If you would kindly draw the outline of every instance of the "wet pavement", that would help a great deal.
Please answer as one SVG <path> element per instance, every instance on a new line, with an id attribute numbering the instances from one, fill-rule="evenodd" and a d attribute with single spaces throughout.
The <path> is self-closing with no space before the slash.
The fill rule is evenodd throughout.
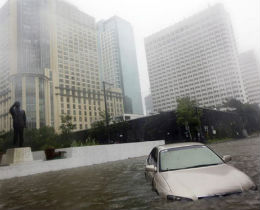
<path id="1" fill-rule="evenodd" d="M 202 209 L 218 209 L 251 210 L 260 208 L 260 190 L 247 192 L 237 195 L 233 195 L 220 198 L 216 198 L 201 200 L 194 202 L 173 202 L 167 201 L 159 197 L 156 193 L 152 191 L 150 183 L 146 182 L 144 175 L 144 167 L 145 157 L 131 159 L 103 164 L 84 167 L 56 172 L 52 172 L 0 181 L 0 209 L 89 209 L 93 210 L 104 209 L 166 209 Z M 259 180 L 260 182 L 260 137 L 214 144 L 209 145 L 219 154 L 222 155 L 230 154 L 233 158 L 230 163 L 250 176 L 260 189 Z"/>

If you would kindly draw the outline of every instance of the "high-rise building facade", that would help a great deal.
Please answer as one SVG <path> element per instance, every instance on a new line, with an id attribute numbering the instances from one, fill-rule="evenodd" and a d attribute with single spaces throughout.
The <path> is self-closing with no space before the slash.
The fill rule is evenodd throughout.
<path id="1" fill-rule="evenodd" d="M 99 113 L 104 110 L 104 92 L 101 88 L 98 60 L 97 35 L 96 24 L 94 18 L 80 11 L 75 7 L 65 2 L 57 0 L 9 0 L 0 11 L 0 79 L 1 85 L 0 90 L 0 130 L 9 130 L 11 117 L 8 113 L 10 105 L 16 100 L 20 101 L 27 114 L 28 127 L 35 128 L 39 128 L 46 125 L 55 127 L 58 132 L 60 123 L 60 116 L 68 114 L 71 115 L 77 130 L 90 128 L 92 123 L 100 119 Z M 121 89 L 106 89 L 108 109 L 109 114 L 113 116 L 123 114 L 123 102 Z"/>
<path id="2" fill-rule="evenodd" d="M 135 45 L 134 37 L 132 27 L 127 21 L 115 16 L 105 21 L 100 21 L 98 24 L 98 35 L 99 59 L 101 76 L 101 80 L 111 83 L 115 87 L 119 88 L 122 90 L 124 98 L 124 112 L 130 114 L 143 114 L 142 100 L 141 96 L 141 92 L 139 79 Z"/>
<path id="3" fill-rule="evenodd" d="M 188 96 L 198 102 L 200 106 L 207 107 L 216 107 L 221 105 L 226 98 L 235 98 L 244 102 L 246 100 L 240 73 L 237 49 L 230 18 L 228 14 L 220 3 L 195 15 L 150 36 L 145 39 L 145 45 L 153 104 L 154 112 L 171 110 L 177 108 L 177 99 Z"/>
<path id="4" fill-rule="evenodd" d="M 240 54 L 239 56 L 241 75 L 242 73 L 242 78 L 244 85 L 246 95 L 249 103 L 255 103 L 259 105 L 260 107 L 260 69 L 259 62 L 253 50 L 252 50 Z"/>
<path id="5" fill-rule="evenodd" d="M 152 113 L 154 112 L 153 109 L 152 97 L 150 93 L 149 95 L 148 95 L 144 98 L 146 110 L 146 115 L 154 114 Z"/>

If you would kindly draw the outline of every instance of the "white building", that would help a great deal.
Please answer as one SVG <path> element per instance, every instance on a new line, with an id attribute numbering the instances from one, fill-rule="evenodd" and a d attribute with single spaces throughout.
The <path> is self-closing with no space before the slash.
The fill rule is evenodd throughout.
<path id="1" fill-rule="evenodd" d="M 241 72 L 247 98 L 249 103 L 256 103 L 260 105 L 260 72 L 259 63 L 254 52 L 255 51 L 249 51 L 242 53 L 239 55 L 240 67 Z"/>
<path id="2" fill-rule="evenodd" d="M 200 106 L 211 107 L 220 106 L 226 98 L 235 98 L 244 102 L 246 98 L 240 73 L 237 49 L 230 18 L 228 14 L 221 4 L 217 4 L 196 15 L 193 16 L 165 29 L 149 36 L 145 40 L 145 44 L 148 67 L 154 111 L 165 111 L 177 108 L 177 99 L 187 96 L 197 100 Z"/>

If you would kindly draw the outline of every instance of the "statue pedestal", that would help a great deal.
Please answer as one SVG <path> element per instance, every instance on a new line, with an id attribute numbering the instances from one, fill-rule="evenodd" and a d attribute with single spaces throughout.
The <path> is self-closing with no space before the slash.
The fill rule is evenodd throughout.
<path id="1" fill-rule="evenodd" d="M 21 148 L 16 148 L 8 149 L 5 156 L 4 164 L 9 164 L 7 165 L 21 163 L 32 161 L 33 161 L 33 157 L 32 155 L 31 148 L 29 147 L 23 147 Z"/>

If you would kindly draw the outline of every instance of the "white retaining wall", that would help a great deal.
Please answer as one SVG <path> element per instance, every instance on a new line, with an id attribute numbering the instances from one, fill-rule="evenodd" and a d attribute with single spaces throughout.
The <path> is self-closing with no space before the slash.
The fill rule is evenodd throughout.
<path id="1" fill-rule="evenodd" d="M 72 168 L 90 165 L 94 164 L 98 164 L 107 162 L 121 160 L 131 158 L 144 156 L 148 155 L 154 146 L 166 144 L 164 140 L 159 140 L 157 141 L 151 141 L 132 143 L 116 144 L 104 145 L 92 146 L 76 147 L 60 149 L 56 151 L 66 151 L 66 159 L 60 159 L 45 161 L 45 155 L 43 151 L 33 152 L 33 157 L 34 161 L 27 163 L 19 164 L 8 166 L 4 166 L 0 167 L 0 180 L 5 179 L 29 175 L 51 171 L 55 171 Z"/>

